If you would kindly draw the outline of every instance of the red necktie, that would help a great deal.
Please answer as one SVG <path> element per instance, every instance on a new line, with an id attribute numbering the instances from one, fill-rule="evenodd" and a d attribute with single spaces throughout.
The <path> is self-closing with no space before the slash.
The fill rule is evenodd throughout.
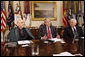
<path id="1" fill-rule="evenodd" d="M 48 39 L 51 39 L 51 33 L 49 29 L 49 26 L 48 28 Z"/>

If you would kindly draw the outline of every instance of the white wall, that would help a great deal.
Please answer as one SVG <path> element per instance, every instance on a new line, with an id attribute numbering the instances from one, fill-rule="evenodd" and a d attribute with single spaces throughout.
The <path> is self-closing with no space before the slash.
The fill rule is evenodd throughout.
<path id="1" fill-rule="evenodd" d="M 57 13 L 57 20 L 56 21 L 52 21 L 52 24 L 55 26 L 63 26 L 62 17 L 62 7 L 63 1 L 56 1 Z M 44 21 L 31 21 L 31 27 L 39 27 L 43 22 Z M 24 1 L 20 1 L 22 13 L 23 15 L 24 7 Z M 7 11 L 8 7 L 7 4 L 8 6 L 8 1 L 5 1 L 5 6 L 7 6 L 6 9 L 6 13 L 8 13 L 8 9 Z M 13 7 L 15 11 L 16 5 L 16 1 L 13 1 Z M 31 16 L 30 15 L 30 17 L 31 17 Z"/>
<path id="2" fill-rule="evenodd" d="M 63 26 L 62 17 L 62 9 L 63 1 L 56 1 L 57 13 L 57 20 L 56 21 L 52 21 L 52 24 L 55 26 Z M 39 27 L 43 22 L 44 21 L 31 21 L 31 27 Z M 24 1 L 20 1 L 22 13 L 23 15 L 24 7 Z M 8 8 L 7 4 L 8 6 L 8 1 L 5 1 L 6 12 L 6 16 L 8 12 Z M 81 5 L 82 3 L 82 13 L 84 13 L 84 1 L 82 1 Z M 16 1 L 13 1 L 13 7 L 15 11 L 16 5 Z M 30 16 L 31 18 L 31 15 Z"/>

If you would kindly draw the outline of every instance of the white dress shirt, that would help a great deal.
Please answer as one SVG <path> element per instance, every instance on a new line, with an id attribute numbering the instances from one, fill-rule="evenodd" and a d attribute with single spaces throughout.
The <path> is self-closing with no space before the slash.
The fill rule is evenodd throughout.
<path id="1" fill-rule="evenodd" d="M 49 28 L 51 35 L 51 40 L 52 38 L 51 28 L 49 26 Z M 48 26 L 46 26 L 47 33 L 48 35 Z M 42 37 L 41 38 L 42 40 Z"/>
<path id="2" fill-rule="evenodd" d="M 75 26 L 73 28 L 72 26 L 73 35 L 75 33 L 74 30 L 74 29 L 77 30 Z"/>

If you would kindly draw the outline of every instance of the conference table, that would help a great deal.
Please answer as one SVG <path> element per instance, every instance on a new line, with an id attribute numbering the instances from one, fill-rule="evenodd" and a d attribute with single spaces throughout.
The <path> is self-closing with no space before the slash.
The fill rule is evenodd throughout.
<path id="1" fill-rule="evenodd" d="M 23 45 L 21 43 L 21 45 L 16 42 L 7 42 L 13 44 L 14 44 L 16 45 L 8 46 L 7 44 L 6 48 L 8 49 L 7 55 L 5 56 L 53 56 L 53 54 L 59 54 L 59 53 L 67 51 L 70 52 L 68 47 L 68 43 L 64 43 L 58 42 L 60 41 L 54 42 L 49 40 L 45 41 L 41 40 L 31 40 L 33 41 L 29 44 Z"/>

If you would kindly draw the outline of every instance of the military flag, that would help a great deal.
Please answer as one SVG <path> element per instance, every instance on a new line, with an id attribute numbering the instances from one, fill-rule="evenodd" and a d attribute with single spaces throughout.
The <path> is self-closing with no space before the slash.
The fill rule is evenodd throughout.
<path id="1" fill-rule="evenodd" d="M 9 31 L 11 28 L 11 24 L 13 23 L 14 19 L 14 15 L 12 5 L 13 4 L 9 1 L 8 9 L 8 13 L 7 24 L 9 27 Z"/>
<path id="2" fill-rule="evenodd" d="M 24 1 L 24 14 L 23 19 L 25 22 L 26 27 L 28 27 L 30 24 L 30 1 Z"/>

